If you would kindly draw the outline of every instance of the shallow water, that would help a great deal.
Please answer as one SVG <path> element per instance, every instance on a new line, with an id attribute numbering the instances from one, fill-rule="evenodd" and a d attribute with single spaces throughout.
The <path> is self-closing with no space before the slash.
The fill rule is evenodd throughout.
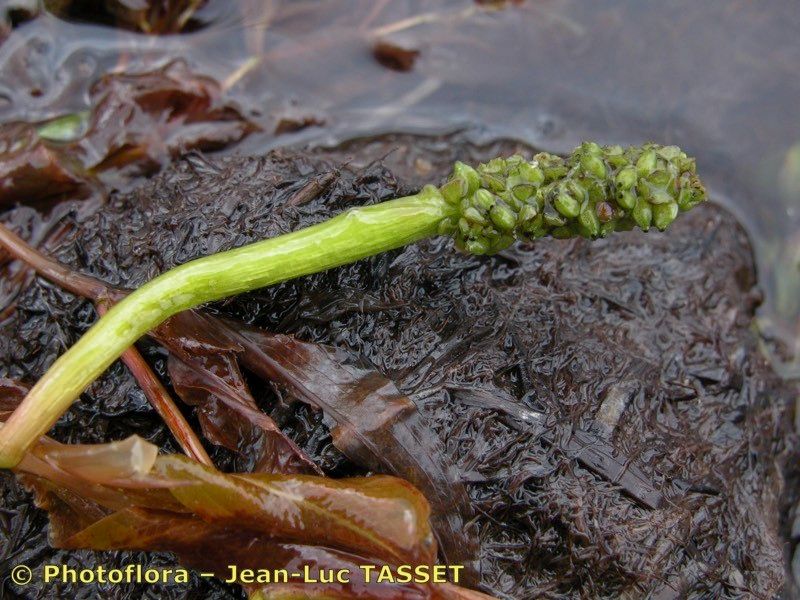
<path id="1" fill-rule="evenodd" d="M 733 209 L 746 226 L 755 244 L 765 298 L 758 322 L 767 339 L 778 338 L 783 344 L 766 344 L 786 373 L 798 375 L 797 349 L 800 330 L 800 108 L 800 11 L 793 0 L 777 0 L 767 5 L 739 0 L 680 1 L 644 4 L 635 0 L 599 0 L 589 4 L 575 0 L 554 0 L 484 4 L 466 1 L 358 0 L 229 3 L 217 0 L 206 3 L 194 16 L 190 33 L 155 37 L 71 18 L 64 20 L 46 13 L 16 25 L 0 46 L 0 121 L 38 121 L 87 108 L 89 87 L 104 73 L 145 71 L 182 57 L 195 72 L 213 77 L 263 130 L 233 149 L 251 154 L 281 144 L 313 141 L 322 144 L 385 131 L 439 131 L 465 127 L 479 140 L 508 135 L 552 151 L 567 151 L 584 137 L 605 143 L 631 143 L 649 139 L 680 145 L 695 155 L 715 198 Z M 379 41 L 383 49 L 380 63 L 372 50 Z"/>

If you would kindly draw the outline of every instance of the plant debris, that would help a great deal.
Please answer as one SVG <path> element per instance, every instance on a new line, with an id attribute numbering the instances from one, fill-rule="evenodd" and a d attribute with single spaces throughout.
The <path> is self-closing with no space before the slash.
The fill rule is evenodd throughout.
<path id="1" fill-rule="evenodd" d="M 10 206 L 16 202 L 48 204 L 67 197 L 85 196 L 102 188 L 101 184 L 155 171 L 179 154 L 191 149 L 216 150 L 240 140 L 258 128 L 234 107 L 222 100 L 220 87 L 214 80 L 194 74 L 184 61 L 176 60 L 157 70 L 141 73 L 114 73 L 103 76 L 94 84 L 89 94 L 90 112 L 65 116 L 39 127 L 29 124 L 13 123 L 0 126 L 0 206 Z"/>
<path id="2" fill-rule="evenodd" d="M 195 19 L 195 13 L 205 4 L 206 0 L 44 0 L 44 5 L 49 12 L 68 20 L 96 22 L 150 34 L 170 34 L 198 28 L 202 24 Z"/>
<path id="3" fill-rule="evenodd" d="M 386 40 L 379 40 L 374 43 L 372 51 L 375 60 L 385 67 L 397 71 L 406 72 L 412 69 L 420 53 L 418 50 L 406 48 Z"/>

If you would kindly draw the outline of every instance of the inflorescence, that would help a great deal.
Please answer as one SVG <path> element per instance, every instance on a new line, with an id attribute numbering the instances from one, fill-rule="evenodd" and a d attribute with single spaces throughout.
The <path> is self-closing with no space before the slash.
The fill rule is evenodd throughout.
<path id="1" fill-rule="evenodd" d="M 439 189 L 445 200 L 457 208 L 457 216 L 442 220 L 440 234 L 454 235 L 459 248 L 473 254 L 492 254 L 507 247 L 515 240 L 530 240 L 546 236 L 561 238 L 580 236 L 591 238 L 603 237 L 613 231 L 628 230 L 637 226 L 646 232 L 652 225 L 663 231 L 681 211 L 689 210 L 705 199 L 705 190 L 697 176 L 695 161 L 677 147 L 648 144 L 626 148 L 585 142 L 565 158 L 546 153 L 537 154 L 530 162 L 517 154 L 508 158 L 496 158 L 475 168 L 460 162 L 456 163 L 451 178 Z"/>

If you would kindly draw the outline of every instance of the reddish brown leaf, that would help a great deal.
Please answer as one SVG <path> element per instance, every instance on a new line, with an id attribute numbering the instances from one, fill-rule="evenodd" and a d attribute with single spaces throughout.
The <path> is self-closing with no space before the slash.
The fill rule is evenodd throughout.
<path id="1" fill-rule="evenodd" d="M 46 0 L 45 5 L 48 10 L 64 19 L 74 19 L 80 22 L 93 22 L 105 25 L 112 21 L 116 26 L 149 34 L 172 34 L 181 32 L 190 21 L 197 10 L 202 7 L 206 0 L 104 0 L 100 2 L 78 2 L 71 0 Z"/>
<path id="2" fill-rule="evenodd" d="M 253 580 L 260 570 L 274 571 L 284 569 L 289 573 L 303 573 L 306 568 L 312 577 L 321 572 L 345 570 L 357 575 L 361 564 L 386 564 L 375 559 L 318 546 L 281 543 L 243 530 L 223 527 L 199 521 L 192 517 L 155 511 L 132 509 L 118 513 L 92 527 L 87 528 L 65 541 L 63 546 L 68 548 L 103 547 L 107 549 L 122 547 L 133 549 L 167 551 L 175 553 L 182 564 L 227 580 L 234 579 L 252 591 L 258 588 L 265 589 L 271 598 L 281 591 L 282 585 L 272 586 L 257 583 Z M 319 585 L 300 583 L 293 587 L 294 598 L 314 597 L 317 590 L 325 597 L 422 600 L 434 597 L 433 590 L 425 586 L 406 584 L 368 584 L 355 576 L 349 584 L 329 584 Z M 229 565 L 237 565 L 237 572 L 233 574 Z M 252 577 L 245 570 L 253 571 Z"/>
<path id="3" fill-rule="evenodd" d="M 91 109 L 85 123 L 85 133 L 76 139 L 56 141 L 39 136 L 36 125 L 20 123 L 7 124 L 0 127 L 0 206 L 20 202 L 31 204 L 55 201 L 54 195 L 87 195 L 104 181 L 113 181 L 119 174 L 130 175 L 152 172 L 176 156 L 189 150 L 215 150 L 238 141 L 259 128 L 234 107 L 222 101 L 222 90 L 216 81 L 193 73 L 180 59 L 154 71 L 136 74 L 114 73 L 103 76 L 91 88 L 89 102 Z"/>
<path id="4" fill-rule="evenodd" d="M 351 355 L 327 346 L 302 342 L 291 336 L 272 334 L 231 321 L 218 321 L 222 325 L 216 332 L 242 348 L 240 359 L 245 368 L 284 387 L 300 400 L 323 410 L 334 425 L 332 431 L 334 444 L 351 459 L 376 471 L 388 472 L 408 480 L 423 492 L 431 503 L 433 514 L 432 521 L 445 561 L 451 564 L 463 564 L 473 577 L 476 543 L 465 526 L 470 514 L 468 498 L 465 489 L 450 467 L 437 438 L 409 398 L 401 393 L 392 382 L 373 369 L 355 364 Z"/>
<path id="5" fill-rule="evenodd" d="M 322 472 L 305 453 L 280 430 L 271 418 L 259 409 L 248 388 L 237 361 L 243 348 L 218 333 L 217 321 L 196 311 L 186 311 L 173 317 L 153 332 L 153 336 L 170 351 L 169 370 L 176 393 L 188 404 L 196 406 L 204 434 L 212 443 L 223 446 L 244 456 L 250 462 L 248 470 L 256 472 L 322 474 Z"/>
<path id="6" fill-rule="evenodd" d="M 221 90 L 214 80 L 193 74 L 184 61 L 174 61 L 160 70 L 138 74 L 113 74 L 102 77 L 90 91 L 93 110 L 87 135 L 75 143 L 86 164 L 98 171 L 135 166 L 134 172 L 146 171 L 162 164 L 172 156 L 190 149 L 212 150 L 240 140 L 257 128 L 234 108 L 220 102 Z"/>
<path id="7" fill-rule="evenodd" d="M 5 421 L 8 416 L 12 413 L 27 394 L 29 387 L 17 381 L 6 378 L 0 378 L 0 421 Z"/>
<path id="8" fill-rule="evenodd" d="M 73 160 L 62 149 L 39 138 L 33 125 L 19 123 L 13 123 L 0 126 L 0 207 L 6 207 L 18 202 L 35 205 L 71 195 L 79 195 L 87 190 L 91 177 L 79 163 Z"/>
<path id="9" fill-rule="evenodd" d="M 114 444 L 66 446 L 43 438 L 16 469 L 22 480 L 34 491 L 38 505 L 50 512 L 52 544 L 67 548 L 162 550 L 176 552 L 184 564 L 230 578 L 229 564 L 238 567 L 238 582 L 255 584 L 241 577 L 242 569 L 285 569 L 296 572 L 346 568 L 357 574 L 359 565 L 433 565 L 437 549 L 428 521 L 430 510 L 424 497 L 407 482 L 390 476 L 334 480 L 322 477 L 255 474 L 224 474 L 179 455 L 156 456 L 156 447 L 136 437 Z M 367 583 L 355 576 L 350 584 L 316 587 L 342 597 L 367 598 L 441 598 L 462 596 L 449 587 Z M 313 584 L 307 591 L 315 596 Z"/>

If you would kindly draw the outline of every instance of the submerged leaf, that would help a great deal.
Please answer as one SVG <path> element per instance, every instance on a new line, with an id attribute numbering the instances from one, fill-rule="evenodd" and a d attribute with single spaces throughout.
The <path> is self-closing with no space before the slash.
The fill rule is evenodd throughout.
<path id="1" fill-rule="evenodd" d="M 388 476 L 379 476 L 338 480 L 309 476 L 268 475 L 264 474 L 225 475 L 177 455 L 160 457 L 153 471 L 171 482 L 185 482 L 192 485 L 170 488 L 172 493 L 178 501 L 202 519 L 231 527 L 243 527 L 255 533 L 279 540 L 315 544 L 324 543 L 326 547 L 363 552 L 392 562 L 431 563 L 436 560 L 436 548 L 428 522 L 430 509 L 424 497 L 404 480 Z"/>
<path id="2" fill-rule="evenodd" d="M 172 508 L 168 523 L 178 523 L 182 517 L 189 516 L 195 521 L 209 523 L 224 531 L 241 531 L 254 538 L 357 552 L 393 563 L 429 564 L 435 562 L 436 548 L 428 523 L 429 509 L 424 497 L 405 481 L 389 476 L 336 480 L 311 476 L 293 476 L 258 474 L 224 474 L 178 455 L 163 455 L 155 461 L 150 476 L 165 485 L 180 509 Z M 149 549 L 147 543 L 140 540 L 141 528 L 130 525 L 142 519 L 143 511 L 154 507 L 131 506 L 93 525 L 90 530 L 73 533 L 56 543 L 71 547 L 90 547 L 98 549 L 133 548 Z"/>
<path id="3" fill-rule="evenodd" d="M 0 206 L 51 202 L 63 197 L 86 196 L 106 183 L 116 183 L 119 175 L 135 175 L 152 172 L 168 162 L 172 157 L 192 149 L 215 150 L 239 141 L 259 128 L 223 97 L 223 90 L 215 80 L 194 73 L 184 61 L 176 60 L 152 71 L 132 74 L 114 73 L 104 75 L 90 89 L 88 103 L 92 110 L 61 117 L 44 124 L 12 123 L 0 125 Z"/>
<path id="4" fill-rule="evenodd" d="M 7 378 L 0 378 L 0 421 L 4 421 L 13 412 L 29 391 L 29 387 L 15 380 Z"/>
<path id="5" fill-rule="evenodd" d="M 206 0 L 104 0 L 90 3 L 71 0 L 44 0 L 44 5 L 48 11 L 65 20 L 75 20 L 79 22 L 94 22 L 105 25 L 111 21 L 118 27 L 148 34 L 173 34 L 181 32 L 193 18 L 197 10 L 202 7 Z"/>
<path id="6" fill-rule="evenodd" d="M 152 333 L 155 338 L 170 351 L 169 370 L 175 391 L 183 401 L 196 407 L 204 435 L 213 443 L 227 448 L 244 456 L 249 462 L 247 470 L 256 472 L 322 474 L 321 470 L 296 444 L 283 433 L 269 416 L 259 409 L 249 390 L 237 361 L 242 348 L 220 333 L 216 320 L 197 311 L 186 311 L 171 318 Z"/>
<path id="7" fill-rule="evenodd" d="M 166 514 L 155 511 L 133 509 L 120 512 L 66 540 L 64 546 L 68 548 L 102 547 L 108 549 L 122 547 L 135 549 L 168 551 L 175 553 L 183 564 L 205 572 L 211 572 L 228 581 L 234 580 L 256 593 L 250 596 L 271 598 L 286 591 L 279 571 L 285 569 L 288 573 L 303 573 L 305 568 L 312 575 L 325 570 L 346 570 L 357 575 L 361 564 L 385 564 L 376 559 L 317 546 L 281 543 L 243 530 L 222 527 L 177 514 Z M 405 598 L 422 600 L 439 597 L 431 587 L 409 584 L 367 584 L 354 576 L 349 584 L 328 583 L 323 585 L 300 583 L 292 585 L 293 598 L 320 597 L 313 592 L 317 590 L 327 597 L 385 599 Z M 260 584 L 254 585 L 253 578 L 240 575 L 246 569 L 256 572 L 268 571 L 278 586 Z M 229 565 L 236 565 L 238 577 L 232 576 Z"/>
<path id="8" fill-rule="evenodd" d="M 69 154 L 38 136 L 33 125 L 22 123 L 12 123 L 0 126 L 0 207 L 5 208 L 20 202 L 32 205 L 42 202 L 48 202 L 72 195 L 79 197 L 87 192 L 91 185 L 92 178 L 83 166 Z"/>
<path id="9" fill-rule="evenodd" d="M 112 481 L 145 476 L 149 473 L 155 463 L 158 451 L 155 446 L 134 435 L 118 442 L 92 445 L 48 444 L 46 455 L 48 462 L 56 464 L 63 470 L 78 475 L 85 480 L 97 483 L 107 483 Z"/>
<path id="10" fill-rule="evenodd" d="M 389 472 L 410 482 L 425 494 L 432 506 L 432 521 L 444 560 L 449 563 L 465 565 L 468 578 L 475 576 L 474 562 L 478 545 L 465 526 L 471 515 L 466 490 L 445 457 L 439 441 L 411 400 L 397 389 L 396 385 L 371 367 L 358 365 L 348 353 L 330 347 L 300 341 L 291 336 L 269 333 L 238 322 L 220 319 L 195 311 L 186 311 L 172 318 L 154 332 L 154 337 L 171 352 L 170 370 L 176 390 L 186 403 L 199 405 L 205 435 L 217 443 L 251 456 L 254 449 L 258 454 L 257 464 L 268 463 L 267 471 L 278 472 L 289 467 L 304 467 L 307 461 L 298 464 L 298 457 L 306 456 L 280 432 L 271 419 L 257 408 L 246 386 L 238 364 L 267 381 L 278 383 L 298 399 L 323 411 L 332 425 L 333 443 L 350 459 L 375 471 Z M 247 423 L 264 429 L 267 444 L 262 447 L 249 441 Z M 271 457 L 279 464 L 268 464 Z"/>
<path id="11" fill-rule="evenodd" d="M 391 473 L 409 481 L 423 492 L 431 504 L 433 513 L 432 520 L 444 560 L 451 564 L 464 564 L 469 577 L 476 551 L 476 544 L 466 527 L 470 512 L 466 491 L 449 464 L 437 438 L 411 400 L 397 389 L 396 385 L 374 369 L 356 364 L 348 353 L 330 347 L 300 341 L 291 336 L 270 333 L 229 321 L 223 321 L 228 339 L 242 346 L 241 361 L 247 369 L 286 388 L 297 398 L 322 410 L 333 423 L 332 434 L 334 444 L 351 459 L 372 469 Z"/>
<path id="12" fill-rule="evenodd" d="M 124 482 L 112 472 L 121 463 L 145 465 L 139 458 L 154 456 L 155 447 L 138 437 L 114 444 L 65 446 L 43 438 L 18 466 L 19 477 L 35 493 L 37 504 L 50 512 L 51 540 L 56 547 L 68 548 L 161 550 L 175 552 L 184 564 L 242 583 L 254 583 L 241 576 L 241 569 L 286 569 L 290 572 L 348 568 L 357 573 L 358 565 L 433 565 L 436 560 L 436 546 L 429 524 L 430 509 L 423 495 L 408 483 L 391 475 L 337 480 L 322 477 L 260 474 L 224 474 L 179 455 L 157 456 L 146 474 L 132 473 Z M 433 586 L 371 583 L 353 576 L 351 583 L 334 585 L 328 591 L 341 597 L 382 598 L 438 598 L 459 596 Z M 79 456 L 96 458 L 94 465 L 74 460 Z M 237 566 L 240 576 L 232 576 L 229 565 Z"/>

